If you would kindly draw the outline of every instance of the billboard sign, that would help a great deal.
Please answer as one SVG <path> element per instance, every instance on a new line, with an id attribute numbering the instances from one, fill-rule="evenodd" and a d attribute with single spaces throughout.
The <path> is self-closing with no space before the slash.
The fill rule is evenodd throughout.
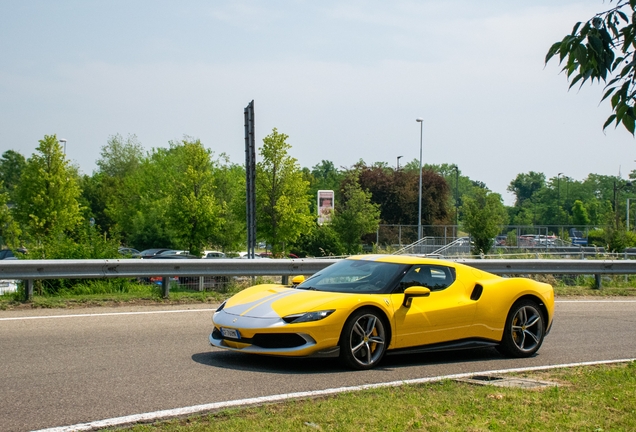
<path id="1" fill-rule="evenodd" d="M 334 190 L 318 190 L 317 195 L 318 223 L 321 225 L 330 221 L 334 208 Z"/>

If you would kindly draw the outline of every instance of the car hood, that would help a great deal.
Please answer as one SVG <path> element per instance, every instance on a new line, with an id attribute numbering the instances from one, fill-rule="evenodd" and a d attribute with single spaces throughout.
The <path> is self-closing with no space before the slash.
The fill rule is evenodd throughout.
<path id="1" fill-rule="evenodd" d="M 310 312 L 324 308 L 326 304 L 335 304 L 341 299 L 352 294 L 313 291 L 284 287 L 277 285 L 260 285 L 245 290 L 228 299 L 223 310 L 229 314 L 257 318 L 275 318 L 297 313 Z M 336 308 L 332 305 L 329 308 Z"/>

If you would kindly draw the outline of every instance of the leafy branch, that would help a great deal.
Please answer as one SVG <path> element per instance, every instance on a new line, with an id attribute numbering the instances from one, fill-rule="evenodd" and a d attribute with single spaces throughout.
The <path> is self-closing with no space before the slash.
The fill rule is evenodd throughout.
<path id="1" fill-rule="evenodd" d="M 635 55 L 636 41 L 636 0 L 610 0 L 610 3 L 617 1 L 615 7 L 597 14 L 585 23 L 577 22 L 570 35 L 565 36 L 562 41 L 554 43 L 549 50 L 545 59 L 546 65 L 554 56 L 559 55 L 559 65 L 564 64 L 563 69 L 570 83 L 569 89 L 578 83 L 582 86 L 586 81 L 604 81 L 605 91 L 601 101 L 610 98 L 613 112 L 603 125 L 603 131 L 614 122 L 616 127 L 621 123 L 633 135 L 635 134 L 636 118 L 635 104 L 636 100 L 636 59 Z"/>

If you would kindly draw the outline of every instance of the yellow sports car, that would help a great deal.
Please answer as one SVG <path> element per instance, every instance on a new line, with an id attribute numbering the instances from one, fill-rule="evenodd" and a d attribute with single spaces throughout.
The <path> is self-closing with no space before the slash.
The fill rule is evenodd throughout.
<path id="1" fill-rule="evenodd" d="M 213 314 L 214 329 L 208 340 L 213 346 L 246 353 L 281 356 L 311 357 L 339 357 L 346 366 L 356 369 L 369 369 L 377 365 L 386 353 L 433 351 L 494 346 L 503 354 L 514 357 L 527 357 L 536 354 L 552 324 L 554 308 L 554 292 L 550 285 L 523 278 L 504 278 L 458 263 L 408 256 L 382 255 L 363 255 L 342 260 L 313 275 L 296 287 L 266 284 L 250 287 L 228 299 Z"/>

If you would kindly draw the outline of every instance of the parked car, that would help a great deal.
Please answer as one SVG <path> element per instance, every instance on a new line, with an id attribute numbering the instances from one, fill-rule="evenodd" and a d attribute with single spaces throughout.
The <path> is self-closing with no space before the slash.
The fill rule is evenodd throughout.
<path id="1" fill-rule="evenodd" d="M 188 255 L 190 251 L 186 250 L 169 250 L 164 252 L 163 252 L 159 255 Z"/>
<path id="2" fill-rule="evenodd" d="M 187 254 L 179 254 L 163 252 L 155 255 L 149 256 L 145 259 L 178 259 L 176 260 L 185 259 L 199 259 L 196 256 Z M 153 277 L 142 279 L 142 281 L 160 285 L 162 284 L 162 276 L 153 276 Z M 181 284 L 186 283 L 194 279 L 193 277 L 176 277 L 177 276 L 169 278 L 171 279 L 169 280 L 177 282 Z"/>
<path id="3" fill-rule="evenodd" d="M 495 243 L 494 241 L 495 246 L 506 246 L 507 236 L 503 235 L 500 235 L 495 238 Z"/>
<path id="4" fill-rule="evenodd" d="M 208 259 L 217 259 L 226 258 L 226 254 L 222 252 L 218 251 L 215 251 L 207 250 L 202 253 L 202 257 Z"/>
<path id="5" fill-rule="evenodd" d="M 126 257 L 135 258 L 139 258 L 141 253 L 137 250 L 133 248 L 125 247 L 119 247 L 118 250 L 119 254 L 120 254 Z"/>
<path id="6" fill-rule="evenodd" d="M 163 253 L 148 257 L 147 259 L 198 259 L 198 257 L 194 255 L 186 254 L 166 253 Z"/>
<path id="7" fill-rule="evenodd" d="M 141 252 L 140 253 L 140 258 L 145 259 L 146 259 L 160 255 L 168 251 L 170 251 L 173 249 L 165 248 L 154 248 L 150 249 L 147 249 Z"/>
<path id="8" fill-rule="evenodd" d="M 588 238 L 587 238 L 583 236 L 583 232 L 574 228 L 570 228 L 569 233 L 570 240 L 572 244 L 572 245 L 587 246 L 588 244 Z"/>
<path id="9" fill-rule="evenodd" d="M 18 280 L 0 280 L 0 295 L 8 293 L 16 292 L 18 288 Z M 0 260 L 18 260 L 14 253 L 11 249 L 2 249 L 0 252 Z M 17 252 L 26 253 L 26 249 L 22 249 L 15 251 Z"/>
<path id="10" fill-rule="evenodd" d="M 0 260 L 17 260 L 17 258 L 14 254 L 12 250 L 8 249 L 4 249 L 0 250 Z"/>

